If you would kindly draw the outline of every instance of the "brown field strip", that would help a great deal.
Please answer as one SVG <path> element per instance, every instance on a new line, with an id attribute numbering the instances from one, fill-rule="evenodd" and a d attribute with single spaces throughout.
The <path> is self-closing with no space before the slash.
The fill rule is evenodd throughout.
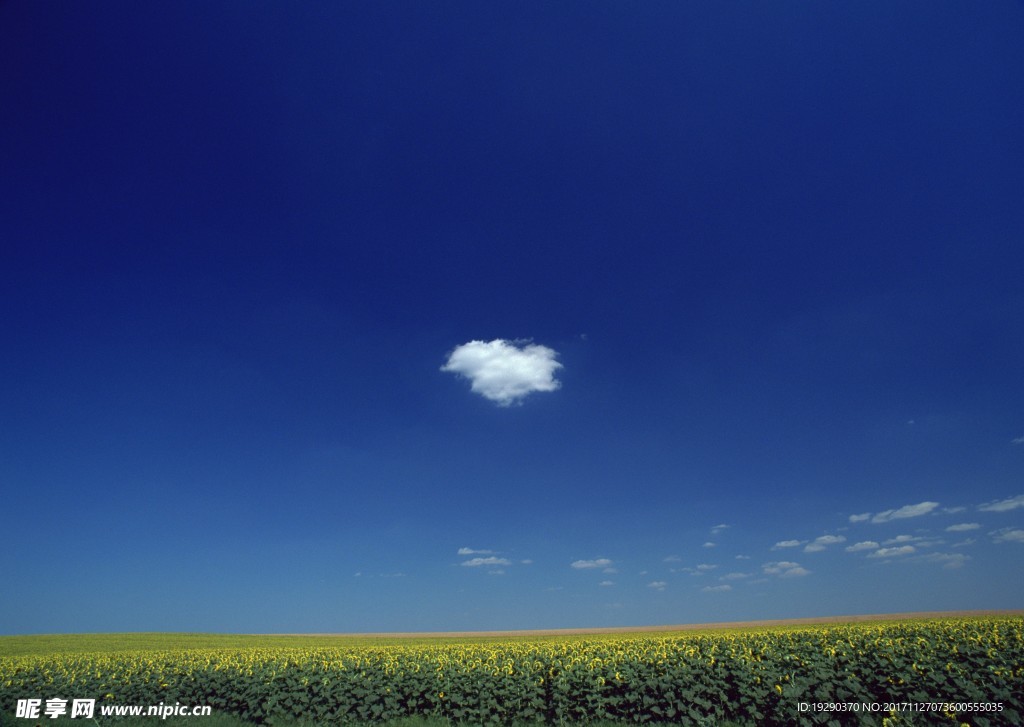
<path id="1" fill-rule="evenodd" d="M 896 621 L 957 618 L 977 618 L 1007 616 L 1024 616 L 1024 609 L 1010 610 L 980 610 L 934 611 L 882 614 L 849 615 L 787 619 L 775 619 L 689 624 L 645 626 L 576 628 L 491 631 L 415 632 L 333 633 L 279 634 L 262 634 L 278 636 L 341 637 L 414 639 L 433 638 L 485 638 L 614 634 L 764 628 L 809 625 L 859 623 L 877 621 Z"/>

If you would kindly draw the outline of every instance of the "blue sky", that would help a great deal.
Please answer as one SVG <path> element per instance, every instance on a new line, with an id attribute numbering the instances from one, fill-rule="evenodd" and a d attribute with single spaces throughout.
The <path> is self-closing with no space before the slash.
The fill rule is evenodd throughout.
<path id="1" fill-rule="evenodd" d="M 0 632 L 156 631 L 289 632 L 500 629 L 638 625 L 925 610 L 1024 607 L 1024 93 L 1024 4 L 1012 2 L 886 2 L 498 3 L 0 3 L 0 478 L 4 548 L 0 548 Z"/>

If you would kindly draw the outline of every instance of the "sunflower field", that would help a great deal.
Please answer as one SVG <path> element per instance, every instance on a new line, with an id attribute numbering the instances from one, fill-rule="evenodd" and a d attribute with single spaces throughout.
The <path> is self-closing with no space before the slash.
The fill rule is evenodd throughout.
<path id="1" fill-rule="evenodd" d="M 189 648 L 0 655 L 0 711 L 11 716 L 19 698 L 95 699 L 97 704 L 203 704 L 257 724 L 282 724 L 303 720 L 326 724 L 363 724 L 421 715 L 472 725 L 521 723 L 582 724 L 596 720 L 705 725 L 727 722 L 758 725 L 1024 725 L 1024 618 L 984 618 L 818 626 L 799 628 L 468 641 L 443 640 L 361 642 L 324 638 L 317 645 Z"/>

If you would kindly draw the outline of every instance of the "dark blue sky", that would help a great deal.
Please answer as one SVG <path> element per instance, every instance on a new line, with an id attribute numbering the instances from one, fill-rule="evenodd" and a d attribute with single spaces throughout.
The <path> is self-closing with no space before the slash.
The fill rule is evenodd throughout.
<path id="1" fill-rule="evenodd" d="M 0 464 L 5 548 L 0 549 L 0 633 L 162 630 L 287 632 L 604 626 L 940 609 L 1024 607 L 1024 390 L 1024 6 L 1014 2 L 367 3 L 7 3 L 0 4 Z M 525 387 L 510 400 L 489 399 L 481 343 L 490 345 L 499 381 Z M 529 351 L 550 351 L 555 370 Z"/>

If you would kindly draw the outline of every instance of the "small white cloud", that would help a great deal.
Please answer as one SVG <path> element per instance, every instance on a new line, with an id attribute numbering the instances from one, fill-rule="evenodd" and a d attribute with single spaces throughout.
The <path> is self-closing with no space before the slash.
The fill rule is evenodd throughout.
<path id="1" fill-rule="evenodd" d="M 713 535 L 717 535 L 730 527 L 728 524 L 718 524 L 720 525 L 713 526 L 710 531 Z"/>
<path id="2" fill-rule="evenodd" d="M 871 513 L 860 513 L 862 514 L 849 515 L 849 522 L 852 523 L 860 522 L 869 520 L 871 517 Z"/>
<path id="3" fill-rule="evenodd" d="M 981 511 L 1000 512 L 1013 510 L 1019 508 L 1024 507 L 1024 495 L 1017 496 L 1008 498 L 1003 500 L 990 502 L 979 505 L 977 509 Z"/>
<path id="4" fill-rule="evenodd" d="M 1015 438 L 1011 440 L 1011 443 L 1015 445 L 1019 445 L 1024 444 L 1024 436 L 1020 436 Z"/>
<path id="5" fill-rule="evenodd" d="M 788 578 L 805 576 L 811 573 L 809 570 L 801 566 L 797 566 L 786 571 L 780 574 L 780 577 Z"/>
<path id="6" fill-rule="evenodd" d="M 533 564 L 534 561 L 531 559 L 522 559 L 524 560 L 520 560 L 520 564 L 524 565 L 528 565 Z"/>
<path id="7" fill-rule="evenodd" d="M 786 561 L 780 562 L 772 562 L 766 563 L 762 566 L 763 572 L 767 575 L 773 575 L 786 578 L 803 576 L 807 575 L 811 572 L 804 568 L 797 563 Z"/>
<path id="8" fill-rule="evenodd" d="M 824 550 L 827 546 L 844 542 L 847 540 L 844 536 L 826 535 L 817 538 L 811 543 L 804 548 L 804 552 L 818 552 Z"/>
<path id="9" fill-rule="evenodd" d="M 706 541 L 708 542 L 703 543 L 702 547 L 707 548 L 712 548 L 716 547 L 716 543 L 710 541 Z"/>
<path id="10" fill-rule="evenodd" d="M 963 506 L 954 506 L 952 507 L 947 507 L 942 509 L 943 512 L 947 514 L 956 514 L 965 511 L 967 508 Z"/>
<path id="11" fill-rule="evenodd" d="M 891 546 L 904 545 L 913 543 L 916 549 L 933 547 L 945 542 L 942 540 L 930 540 L 922 536 L 901 535 L 894 538 L 889 539 L 882 542 L 882 546 Z"/>
<path id="12" fill-rule="evenodd" d="M 702 576 L 712 568 L 706 567 L 685 567 L 677 569 L 670 569 L 672 573 L 678 572 L 696 576 Z"/>
<path id="13" fill-rule="evenodd" d="M 696 567 L 698 571 L 707 572 L 716 569 L 718 566 L 715 564 L 700 564 Z"/>
<path id="14" fill-rule="evenodd" d="M 603 580 L 605 581 L 601 581 L 598 585 L 602 587 L 608 587 L 613 586 L 615 585 L 613 581 L 607 580 Z"/>
<path id="15" fill-rule="evenodd" d="M 784 540 L 776 543 L 772 548 L 773 550 L 778 549 L 790 548 L 797 547 L 805 543 L 807 541 L 795 540 Z"/>
<path id="16" fill-rule="evenodd" d="M 457 554 L 461 556 L 476 555 L 491 555 L 496 552 L 492 550 L 480 549 L 474 549 L 466 547 L 463 547 L 458 550 Z"/>
<path id="17" fill-rule="evenodd" d="M 596 558 L 598 559 L 586 560 L 578 560 L 571 563 L 571 567 L 577 569 L 608 568 L 614 562 L 606 558 Z"/>
<path id="18" fill-rule="evenodd" d="M 948 532 L 963 532 L 975 530 L 980 528 L 980 524 L 976 523 L 960 523 L 949 526 L 945 530 Z"/>
<path id="19" fill-rule="evenodd" d="M 460 564 L 463 566 L 469 567 L 492 566 L 507 566 L 511 565 L 511 561 L 505 558 L 501 558 L 493 556 L 487 557 L 475 557 Z"/>
<path id="20" fill-rule="evenodd" d="M 961 553 L 948 554 L 940 553 L 931 553 L 922 557 L 923 561 L 941 563 L 943 568 L 948 569 L 957 569 L 962 567 L 971 558 Z"/>
<path id="21" fill-rule="evenodd" d="M 653 581 L 647 584 L 649 588 L 652 588 L 659 591 L 663 591 L 667 585 L 667 582 L 663 581 Z"/>
<path id="22" fill-rule="evenodd" d="M 548 347 L 532 344 L 517 346 L 517 342 L 496 339 L 489 342 L 474 340 L 456 347 L 449 355 L 448 361 L 440 370 L 463 376 L 471 381 L 471 390 L 502 406 L 509 406 L 520 401 L 530 393 L 556 391 L 561 383 L 554 378 L 556 372 L 563 366 L 556 361 L 557 353 Z"/>
<path id="23" fill-rule="evenodd" d="M 664 558 L 662 562 L 670 563 L 679 562 L 683 559 L 676 555 L 671 555 Z"/>
<path id="24" fill-rule="evenodd" d="M 976 543 L 976 539 L 972 538 L 967 538 L 967 539 L 953 543 L 951 547 L 967 547 L 972 545 Z"/>
<path id="25" fill-rule="evenodd" d="M 879 548 L 879 543 L 872 541 L 861 541 L 845 548 L 846 552 L 859 552 L 867 550 L 873 550 Z"/>
<path id="26" fill-rule="evenodd" d="M 881 548 L 869 554 L 868 557 L 875 557 L 879 558 L 906 555 L 916 552 L 915 546 L 910 545 L 905 545 L 905 546 Z"/>
<path id="27" fill-rule="evenodd" d="M 903 534 L 890 539 L 883 541 L 883 545 L 889 545 L 902 544 L 920 541 L 924 539 L 920 537 Z"/>
<path id="28" fill-rule="evenodd" d="M 735 559 L 740 560 L 748 560 L 752 558 L 748 555 L 737 555 L 736 554 Z"/>
<path id="29" fill-rule="evenodd" d="M 883 523 L 898 519 L 902 519 L 921 516 L 928 514 L 938 507 L 939 503 L 926 501 L 913 505 L 907 505 L 899 508 L 878 513 L 871 518 L 871 523 Z"/>
<path id="30" fill-rule="evenodd" d="M 719 580 L 738 580 L 748 578 L 751 574 L 739 572 L 731 572 L 720 577 Z"/>
<path id="31" fill-rule="evenodd" d="M 732 590 L 732 586 L 727 584 L 711 586 L 706 586 L 701 589 L 702 592 L 726 592 Z"/>
<path id="32" fill-rule="evenodd" d="M 1024 543 L 1024 530 L 1020 529 L 1007 528 L 1003 528 L 992 532 L 990 534 L 993 538 L 994 542 L 1000 543 L 1005 542 L 1017 542 Z"/>

